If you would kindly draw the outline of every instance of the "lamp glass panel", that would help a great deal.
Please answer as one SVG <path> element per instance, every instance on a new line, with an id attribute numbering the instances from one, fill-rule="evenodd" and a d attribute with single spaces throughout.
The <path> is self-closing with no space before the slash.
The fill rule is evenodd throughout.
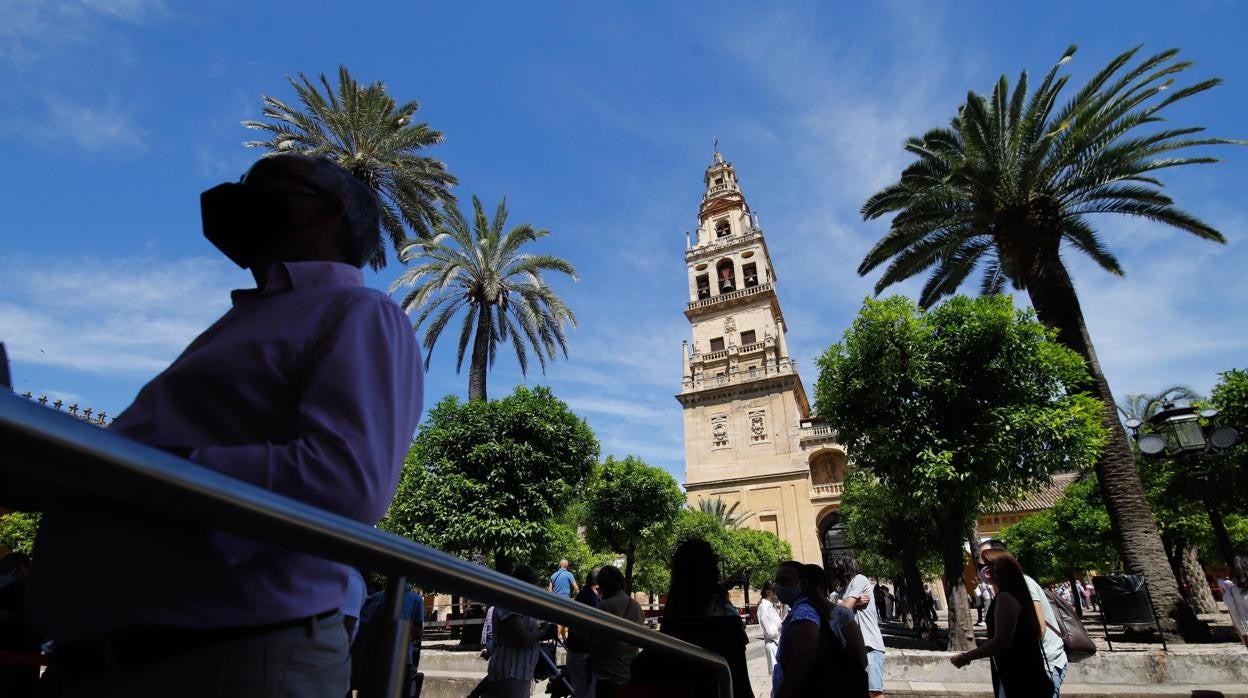
<path id="1" fill-rule="evenodd" d="M 1174 439 L 1174 445 L 1184 451 L 1199 451 L 1205 448 L 1205 437 L 1197 419 L 1193 416 L 1173 420 L 1170 425 Z"/>

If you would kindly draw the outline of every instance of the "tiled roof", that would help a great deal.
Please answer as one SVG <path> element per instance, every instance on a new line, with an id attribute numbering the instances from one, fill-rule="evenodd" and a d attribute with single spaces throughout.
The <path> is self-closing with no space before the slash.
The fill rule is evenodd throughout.
<path id="1" fill-rule="evenodd" d="M 1070 485 L 1080 478 L 1082 474 L 1073 472 L 1071 473 L 1061 473 L 1054 475 L 1050 484 L 1035 491 L 1015 502 L 998 506 L 992 509 L 989 513 L 1015 513 L 1035 511 L 1051 508 Z"/>

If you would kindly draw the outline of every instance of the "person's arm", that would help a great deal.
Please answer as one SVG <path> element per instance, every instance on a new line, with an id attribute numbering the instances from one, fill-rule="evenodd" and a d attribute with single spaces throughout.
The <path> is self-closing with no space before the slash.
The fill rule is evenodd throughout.
<path id="1" fill-rule="evenodd" d="M 996 602 L 997 607 L 994 613 L 994 637 L 976 648 L 953 656 L 950 661 L 957 667 L 964 667 L 972 661 L 987 657 L 995 656 L 1010 646 L 1017 626 L 1018 615 L 1022 610 L 1022 605 L 1010 593 L 999 594 Z"/>
<path id="2" fill-rule="evenodd" d="M 191 461 L 244 481 L 361 522 L 372 523 L 382 518 L 389 504 L 422 409 L 423 382 L 420 354 L 408 318 L 399 307 L 384 297 L 356 296 L 348 300 L 336 323 L 324 330 L 320 342 L 306 350 L 297 377 L 303 392 L 292 416 L 293 436 L 263 443 L 199 447 L 190 454 Z M 259 552 L 259 544 L 231 536 L 213 537 L 231 563 L 241 562 Z"/>
<path id="3" fill-rule="evenodd" d="M 817 654 L 818 636 L 818 626 L 816 622 L 804 620 L 796 620 L 791 622 L 785 642 L 791 649 L 784 671 L 782 682 L 776 689 L 775 698 L 800 698 L 808 677 L 813 670 Z"/>
<path id="4" fill-rule="evenodd" d="M 571 582 L 572 587 L 573 595 L 579 594 L 580 588 L 574 577 Z"/>
<path id="5" fill-rule="evenodd" d="M 1041 634 L 1042 639 L 1048 631 L 1048 626 L 1044 616 L 1042 603 L 1039 601 L 1033 601 L 1034 610 L 1036 615 Z"/>

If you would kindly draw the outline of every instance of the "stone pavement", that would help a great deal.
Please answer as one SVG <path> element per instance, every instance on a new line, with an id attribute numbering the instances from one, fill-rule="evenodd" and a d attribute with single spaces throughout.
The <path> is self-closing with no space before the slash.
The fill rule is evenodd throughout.
<path id="1" fill-rule="evenodd" d="M 1133 650 L 1115 640 L 1113 653 L 1103 649 L 1094 656 L 1073 664 L 1061 694 L 1075 697 L 1110 696 L 1114 698 L 1157 697 L 1191 698 L 1197 690 L 1219 691 L 1226 698 L 1248 698 L 1248 647 L 1229 643 L 1171 646 L 1171 652 L 1161 652 L 1159 644 L 1136 644 Z M 992 698 L 988 663 L 982 660 L 960 670 L 949 664 L 950 652 L 890 648 L 886 656 L 885 689 L 894 696 Z M 439 650 L 435 644 L 422 651 L 421 669 L 426 675 L 424 698 L 463 698 L 485 673 L 485 663 L 474 652 Z M 749 626 L 751 642 L 746 651 L 752 686 L 757 698 L 770 696 L 770 682 L 758 626 Z M 532 695 L 545 695 L 545 684 L 536 684 Z"/>

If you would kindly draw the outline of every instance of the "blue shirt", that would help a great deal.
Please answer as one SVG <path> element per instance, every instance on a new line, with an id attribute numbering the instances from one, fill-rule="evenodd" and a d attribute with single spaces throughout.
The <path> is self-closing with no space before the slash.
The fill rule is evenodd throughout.
<path id="1" fill-rule="evenodd" d="M 261 288 L 233 292 L 233 307 L 191 343 L 171 365 L 147 384 L 109 429 L 146 444 L 190 454 L 188 467 L 204 467 L 370 525 L 381 518 L 392 498 L 422 407 L 421 356 L 408 318 L 389 296 L 365 286 L 360 268 L 328 262 L 292 262 L 268 267 Z M 47 512 L 41 524 L 31 576 L 31 607 L 40 629 L 51 639 L 69 641 L 105 635 L 127 627 L 223 628 L 275 624 L 340 608 L 347 590 L 346 566 L 248 538 L 118 507 L 107 513 Z M 83 594 L 83 571 L 91 571 L 91 594 Z"/>
<path id="2" fill-rule="evenodd" d="M 574 576 L 566 569 L 561 568 L 550 576 L 550 582 L 552 586 L 552 591 L 557 594 L 570 597 L 573 593 L 572 589 L 574 581 Z"/>

